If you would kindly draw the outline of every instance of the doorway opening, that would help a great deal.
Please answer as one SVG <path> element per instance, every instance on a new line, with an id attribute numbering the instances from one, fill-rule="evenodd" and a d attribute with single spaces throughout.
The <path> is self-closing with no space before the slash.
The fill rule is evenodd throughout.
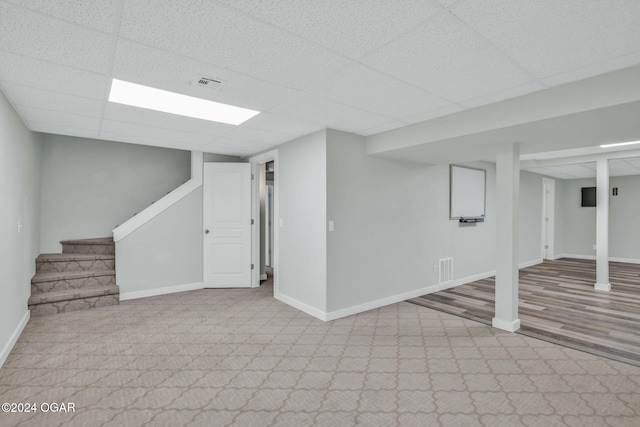
<path id="1" fill-rule="evenodd" d="M 275 296 L 278 292 L 278 204 L 277 151 L 272 151 L 249 159 L 253 165 L 253 169 L 256 176 L 254 180 L 255 190 L 254 206 L 255 206 L 254 216 L 257 220 L 254 230 L 254 258 L 257 264 L 254 286 L 270 285 L 272 282 Z"/>

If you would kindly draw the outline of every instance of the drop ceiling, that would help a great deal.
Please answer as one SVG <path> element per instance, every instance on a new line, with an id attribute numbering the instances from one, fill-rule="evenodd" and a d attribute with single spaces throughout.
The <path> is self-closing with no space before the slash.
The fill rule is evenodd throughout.
<path id="1" fill-rule="evenodd" d="M 233 0 L 206 1 L 186 0 L 94 0 L 90 2 L 54 0 L 0 0 L 0 88 L 32 131 L 244 156 L 263 151 L 295 138 L 328 127 L 367 136 L 475 108 L 640 64 L 640 1 L 600 1 L 578 0 L 459 0 L 289 0 L 271 1 Z M 224 125 L 109 103 L 107 99 L 112 77 L 263 112 L 240 126 Z M 218 90 L 192 85 L 201 76 L 224 81 Z"/>

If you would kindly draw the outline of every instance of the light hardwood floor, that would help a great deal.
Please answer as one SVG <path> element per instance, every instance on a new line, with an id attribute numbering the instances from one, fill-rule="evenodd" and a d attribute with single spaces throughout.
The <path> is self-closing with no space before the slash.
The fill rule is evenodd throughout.
<path id="1" fill-rule="evenodd" d="M 609 292 L 594 291 L 595 261 L 564 258 L 552 261 L 546 260 L 541 264 L 520 270 L 519 291 L 519 315 L 521 322 L 519 333 L 635 365 L 640 367 L 640 265 L 610 262 L 610 278 L 613 289 Z M 494 314 L 495 278 L 493 277 L 409 300 L 414 303 L 490 325 Z"/>

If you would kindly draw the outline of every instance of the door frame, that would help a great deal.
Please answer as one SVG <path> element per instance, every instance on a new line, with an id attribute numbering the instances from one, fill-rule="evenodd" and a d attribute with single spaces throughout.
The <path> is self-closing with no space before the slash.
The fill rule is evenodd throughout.
<path id="1" fill-rule="evenodd" d="M 542 223 L 541 256 L 542 259 L 555 259 L 555 247 L 554 249 L 555 234 L 555 180 L 553 179 L 542 177 Z M 545 243 L 549 247 L 545 249 Z M 551 238 L 547 242 L 547 237 Z M 548 213 L 548 221 L 546 219 Z"/>
<path id="2" fill-rule="evenodd" d="M 257 173 L 258 165 L 272 161 L 274 162 L 274 189 L 273 200 L 274 212 L 272 220 L 273 226 L 273 251 L 271 261 L 274 274 L 273 280 L 274 288 L 274 295 L 279 295 L 279 200 L 279 183 L 278 150 L 272 150 L 249 158 L 253 170 Z M 253 218 L 260 219 L 260 207 L 259 180 L 257 177 L 252 182 L 252 200 Z M 260 263 L 260 221 L 257 219 L 256 224 L 252 231 L 252 243 L 253 259 Z M 259 286 L 259 276 L 260 266 L 259 265 L 253 270 L 252 283 L 253 288 Z"/>

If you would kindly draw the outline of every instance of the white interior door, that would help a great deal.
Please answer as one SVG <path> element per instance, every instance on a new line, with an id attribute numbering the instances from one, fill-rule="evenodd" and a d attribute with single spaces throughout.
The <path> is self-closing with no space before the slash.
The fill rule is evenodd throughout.
<path id="1" fill-rule="evenodd" d="M 204 247 L 203 276 L 204 286 L 210 288 L 251 287 L 251 163 L 204 163 L 204 208 L 203 216 L 204 232 Z"/>

